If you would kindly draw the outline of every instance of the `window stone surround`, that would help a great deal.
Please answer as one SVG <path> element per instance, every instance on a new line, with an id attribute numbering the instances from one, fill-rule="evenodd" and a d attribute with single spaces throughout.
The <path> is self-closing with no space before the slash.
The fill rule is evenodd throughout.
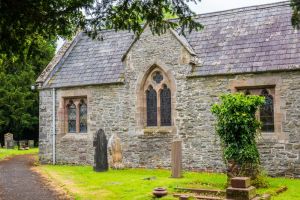
<path id="1" fill-rule="evenodd" d="M 170 69 L 168 69 L 162 62 L 156 61 L 147 67 L 145 72 L 140 72 L 137 82 L 138 83 L 136 87 L 137 89 L 136 96 L 137 94 L 137 110 L 136 114 L 137 118 L 136 118 L 138 126 L 145 135 L 158 134 L 176 134 L 177 132 L 175 116 L 176 116 L 176 109 L 175 111 L 176 103 L 176 87 L 175 80 L 172 73 Z M 146 97 L 145 92 L 150 85 L 157 91 L 157 98 L 158 96 L 157 105 L 158 109 L 157 113 L 157 119 L 158 123 L 157 126 L 147 126 L 146 109 Z M 171 126 L 160 126 L 161 121 L 160 114 L 160 93 L 163 88 L 164 83 L 171 91 Z M 156 72 L 160 72 L 164 78 L 159 84 L 156 84 L 153 79 L 153 76 Z"/>
<path id="2" fill-rule="evenodd" d="M 283 118 L 285 114 L 283 110 L 281 110 L 281 102 L 280 93 L 282 85 L 282 81 L 280 76 L 273 76 L 271 77 L 260 77 L 244 78 L 240 80 L 231 80 L 229 84 L 229 89 L 230 87 L 231 92 L 238 92 L 238 90 L 245 89 L 249 89 L 251 92 L 251 89 L 256 89 L 269 88 L 274 99 L 274 132 L 263 132 L 262 131 L 261 136 L 264 141 L 275 142 L 287 143 L 288 142 L 288 138 L 284 133 L 282 130 L 282 125 L 284 118 Z"/>
<path id="3" fill-rule="evenodd" d="M 68 90 L 70 89 L 64 90 L 59 90 L 57 93 L 58 105 L 59 103 L 58 109 L 58 113 L 57 118 L 58 116 L 57 122 L 58 120 L 57 127 L 58 131 L 57 134 L 59 137 L 63 137 L 71 134 L 72 135 L 82 135 L 93 134 L 89 132 L 89 126 L 90 122 L 89 115 L 89 103 L 90 91 L 86 89 L 75 88 L 77 89 Z M 83 132 L 81 133 L 78 131 L 75 132 L 77 133 L 68 133 L 68 126 L 67 105 L 69 101 L 70 100 L 74 100 L 74 104 L 76 105 L 76 111 L 77 109 L 76 116 L 77 114 L 76 121 L 76 130 L 78 130 L 79 130 L 79 108 L 80 100 L 83 99 L 86 104 L 88 109 L 87 114 L 88 112 L 87 119 L 87 132 Z"/>

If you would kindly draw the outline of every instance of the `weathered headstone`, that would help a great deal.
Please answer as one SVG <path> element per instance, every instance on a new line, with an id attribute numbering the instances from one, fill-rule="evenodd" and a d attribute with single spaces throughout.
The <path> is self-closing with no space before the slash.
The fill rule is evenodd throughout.
<path id="1" fill-rule="evenodd" d="M 28 140 L 28 144 L 29 148 L 34 148 L 34 140 Z"/>
<path id="2" fill-rule="evenodd" d="M 123 169 L 124 167 L 124 165 L 122 161 L 122 151 L 120 138 L 117 135 L 113 134 L 110 138 L 108 143 L 109 159 L 109 163 L 111 168 L 116 169 Z"/>
<path id="3" fill-rule="evenodd" d="M 26 140 L 20 140 L 19 143 L 19 149 L 24 150 L 27 146 L 28 148 L 28 143 L 27 145 L 28 141 Z"/>
<path id="4" fill-rule="evenodd" d="M 172 142 L 171 153 L 171 157 L 172 173 L 171 177 L 174 178 L 181 178 L 182 176 L 182 141 L 180 140 L 176 140 Z"/>
<path id="5" fill-rule="evenodd" d="M 94 171 L 100 172 L 103 171 L 107 171 L 108 169 L 108 165 L 107 146 L 107 140 L 104 131 L 101 129 L 97 131 L 95 136 L 93 145 L 95 149 L 94 160 Z"/>
<path id="6" fill-rule="evenodd" d="M 5 148 L 9 149 L 13 149 L 14 148 L 14 144 L 13 135 L 14 134 L 8 133 L 4 135 L 4 140 Z"/>

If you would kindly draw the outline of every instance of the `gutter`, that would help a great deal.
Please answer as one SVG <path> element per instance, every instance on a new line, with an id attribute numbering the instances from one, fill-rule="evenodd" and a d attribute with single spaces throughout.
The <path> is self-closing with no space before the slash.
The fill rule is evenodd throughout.
<path id="1" fill-rule="evenodd" d="M 56 96 L 56 91 L 54 87 L 52 90 L 53 103 L 52 101 L 53 105 L 53 107 L 52 112 L 53 110 L 52 117 L 52 157 L 53 165 L 57 164 L 56 163 L 56 124 L 55 126 L 56 116 L 55 102 Z"/>

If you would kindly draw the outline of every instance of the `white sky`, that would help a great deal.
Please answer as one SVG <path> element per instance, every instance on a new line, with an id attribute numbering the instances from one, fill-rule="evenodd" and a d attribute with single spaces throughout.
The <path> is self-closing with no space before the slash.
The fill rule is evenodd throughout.
<path id="1" fill-rule="evenodd" d="M 201 2 L 196 5 L 191 3 L 190 4 L 192 10 L 198 14 L 203 13 L 213 12 L 218 11 L 231 9 L 236 8 L 245 7 L 254 5 L 269 4 L 267 3 L 281 2 L 285 0 L 201 0 Z"/>
<path id="2" fill-rule="evenodd" d="M 236 8 L 245 7 L 254 5 L 258 5 L 270 3 L 279 2 L 284 1 L 282 0 L 201 0 L 201 2 L 196 5 L 191 3 L 190 4 L 192 10 L 198 14 L 212 12 L 226 10 Z M 63 40 L 61 39 L 57 41 L 57 50 L 62 46 L 63 42 Z"/>

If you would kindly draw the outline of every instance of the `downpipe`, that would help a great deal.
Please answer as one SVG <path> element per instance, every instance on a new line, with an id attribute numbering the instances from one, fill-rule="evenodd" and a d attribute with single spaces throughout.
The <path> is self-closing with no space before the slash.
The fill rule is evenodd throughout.
<path id="1" fill-rule="evenodd" d="M 55 107 L 56 91 L 54 87 L 52 91 L 53 102 L 53 106 L 52 111 L 53 111 L 52 116 L 52 157 L 53 165 L 57 164 L 56 163 L 56 127 L 55 123 L 56 119 L 56 105 Z"/>

